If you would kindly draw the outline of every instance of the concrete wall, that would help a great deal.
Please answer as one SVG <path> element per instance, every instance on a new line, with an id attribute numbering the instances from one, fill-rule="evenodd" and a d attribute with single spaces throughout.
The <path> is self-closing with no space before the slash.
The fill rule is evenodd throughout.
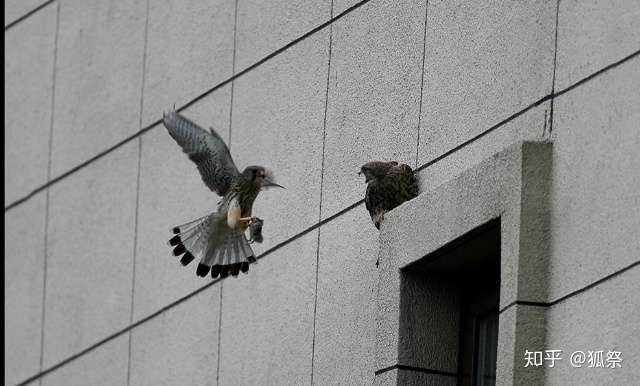
<path id="1" fill-rule="evenodd" d="M 638 264 L 640 245 L 640 93 L 640 4 L 632 0 L 610 3 L 596 0 L 453 2 L 417 0 L 211 1 L 198 0 L 84 1 L 75 0 L 25 1 L 5 1 L 5 385 L 288 384 L 348 385 L 371 384 L 377 369 L 374 361 L 378 236 L 363 205 L 354 205 L 364 196 L 364 183 L 356 174 L 361 164 L 372 159 L 395 159 L 420 168 L 422 191 L 430 191 L 516 141 L 548 139 L 553 143 L 547 323 L 547 349 L 622 350 L 623 369 L 603 371 L 562 366 L 544 372 L 548 384 L 638 384 L 640 353 Z M 247 276 L 214 282 L 194 276 L 194 267 L 182 268 L 165 244 L 171 226 L 207 213 L 218 201 L 201 182 L 195 168 L 158 124 L 162 113 L 175 103 L 189 117 L 229 139 L 232 154 L 240 166 L 258 163 L 273 169 L 286 190 L 261 194 L 254 211 L 265 220 L 265 243 L 255 248 L 265 255 Z M 437 377 L 398 368 L 384 375 L 402 382 L 440 384 Z"/>

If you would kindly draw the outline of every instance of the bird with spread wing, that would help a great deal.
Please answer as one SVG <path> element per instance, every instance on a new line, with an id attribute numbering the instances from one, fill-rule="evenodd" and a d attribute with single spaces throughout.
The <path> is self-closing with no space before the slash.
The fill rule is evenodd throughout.
<path id="1" fill-rule="evenodd" d="M 252 216 L 252 206 L 260 191 L 265 188 L 274 187 L 283 187 L 274 182 L 272 173 L 261 166 L 248 166 L 241 174 L 236 166 L 224 141 L 213 129 L 207 131 L 173 110 L 172 112 L 163 115 L 163 123 L 171 136 L 196 165 L 206 186 L 222 197 L 215 212 L 172 229 L 174 235 L 169 241 L 175 256 L 182 256 L 180 262 L 186 266 L 197 257 L 200 260 L 195 273 L 204 278 L 210 271 L 212 278 L 232 276 L 236 276 L 241 272 L 248 272 L 249 264 L 256 261 L 250 241 L 262 242 L 261 228 L 262 220 Z M 252 240 L 247 240 L 244 232 L 250 227 Z"/>

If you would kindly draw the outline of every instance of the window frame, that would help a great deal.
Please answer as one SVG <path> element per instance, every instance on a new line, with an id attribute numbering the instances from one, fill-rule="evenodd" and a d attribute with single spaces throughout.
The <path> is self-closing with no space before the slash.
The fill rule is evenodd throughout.
<path id="1" fill-rule="evenodd" d="M 549 241 L 547 233 L 549 221 L 549 193 L 552 153 L 551 143 L 523 141 L 513 144 L 443 184 L 424 192 L 385 215 L 380 234 L 379 259 L 380 263 L 377 298 L 375 363 L 377 370 L 374 384 L 381 385 L 401 384 L 410 379 L 417 383 L 456 384 L 451 375 L 457 372 L 457 347 L 440 346 L 428 336 L 446 323 L 437 317 L 446 318 L 446 308 L 434 300 L 440 295 L 432 288 L 423 289 L 427 295 L 431 290 L 433 303 L 421 307 L 432 307 L 434 317 L 425 328 L 424 336 L 411 337 L 422 345 L 423 357 L 412 356 L 403 350 L 408 340 L 402 334 L 403 313 L 401 303 L 403 269 L 421 259 L 437 251 L 463 235 L 495 219 L 500 218 L 500 303 L 497 363 L 496 373 L 497 385 L 536 384 L 543 382 L 544 374 L 541 368 L 524 368 L 522 354 L 526 350 L 542 349 L 544 345 L 544 308 L 528 307 L 526 303 L 545 302 L 547 298 L 547 268 Z"/>

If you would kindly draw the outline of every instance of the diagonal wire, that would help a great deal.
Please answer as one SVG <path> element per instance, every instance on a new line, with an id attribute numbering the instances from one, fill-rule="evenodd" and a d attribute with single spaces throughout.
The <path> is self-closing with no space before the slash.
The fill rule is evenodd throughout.
<path id="1" fill-rule="evenodd" d="M 179 304 L 193 297 L 219 282 L 223 278 L 218 278 L 163 307 L 157 311 L 118 331 L 87 348 L 49 368 L 38 373 L 18 384 L 18 386 L 23 386 L 65 365 L 102 345 L 107 342 L 120 336 L 140 325 L 173 308 Z M 611 69 L 639 55 L 639 50 L 615 62 L 558 92 L 554 95 L 550 94 L 533 103 L 522 110 L 512 115 L 486 130 L 482 133 L 446 152 L 416 169 L 416 172 L 423 170 L 465 146 L 484 136 L 498 127 L 505 124 L 553 97 L 558 97 L 591 80 Z M 301 232 L 273 246 L 257 256 L 257 260 L 262 259 L 289 244 L 359 206 L 365 201 L 360 200 L 307 228 Z M 535 305 L 552 306 L 583 292 L 639 265 L 640 261 L 636 261 L 630 265 L 599 280 L 549 303 L 540 303 Z M 521 301 L 516 301 L 501 310 L 501 312 L 516 304 L 528 304 L 533 302 Z"/>
<path id="2" fill-rule="evenodd" d="M 316 27 L 282 47 L 264 57 L 258 61 L 242 70 L 234 74 L 230 77 L 207 90 L 177 109 L 180 112 L 206 97 L 215 91 L 221 88 L 280 54 L 304 40 L 367 3 L 372 0 L 363 0 L 346 9 L 338 15 L 323 23 Z M 157 119 L 146 126 L 137 132 L 127 137 L 78 165 L 65 172 L 33 190 L 25 196 L 13 202 L 5 207 L 5 212 L 23 203 L 42 191 L 57 183 L 122 146 L 147 132 L 161 123 L 162 119 Z"/>

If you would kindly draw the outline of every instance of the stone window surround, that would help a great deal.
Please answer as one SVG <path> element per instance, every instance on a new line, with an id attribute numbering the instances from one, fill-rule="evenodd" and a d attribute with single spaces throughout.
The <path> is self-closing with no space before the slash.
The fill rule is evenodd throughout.
<path id="1" fill-rule="evenodd" d="M 377 294 L 375 365 L 376 369 L 375 385 L 417 384 L 456 385 L 457 347 L 443 347 L 436 337 L 446 315 L 431 314 L 425 317 L 421 330 L 426 339 L 420 339 L 424 356 L 419 358 L 403 351 L 401 340 L 401 270 L 473 230 L 495 219 L 500 219 L 501 255 L 500 307 L 497 370 L 497 385 L 529 384 L 542 384 L 544 380 L 544 367 L 524 368 L 524 350 L 544 350 L 544 308 L 528 306 L 547 301 L 549 205 L 549 193 L 551 170 L 551 143 L 523 141 L 511 145 L 443 184 L 400 206 L 387 214 L 381 228 L 379 253 L 380 265 Z M 429 307 L 427 295 L 424 304 Z M 443 350 L 455 350 L 446 354 Z"/>

